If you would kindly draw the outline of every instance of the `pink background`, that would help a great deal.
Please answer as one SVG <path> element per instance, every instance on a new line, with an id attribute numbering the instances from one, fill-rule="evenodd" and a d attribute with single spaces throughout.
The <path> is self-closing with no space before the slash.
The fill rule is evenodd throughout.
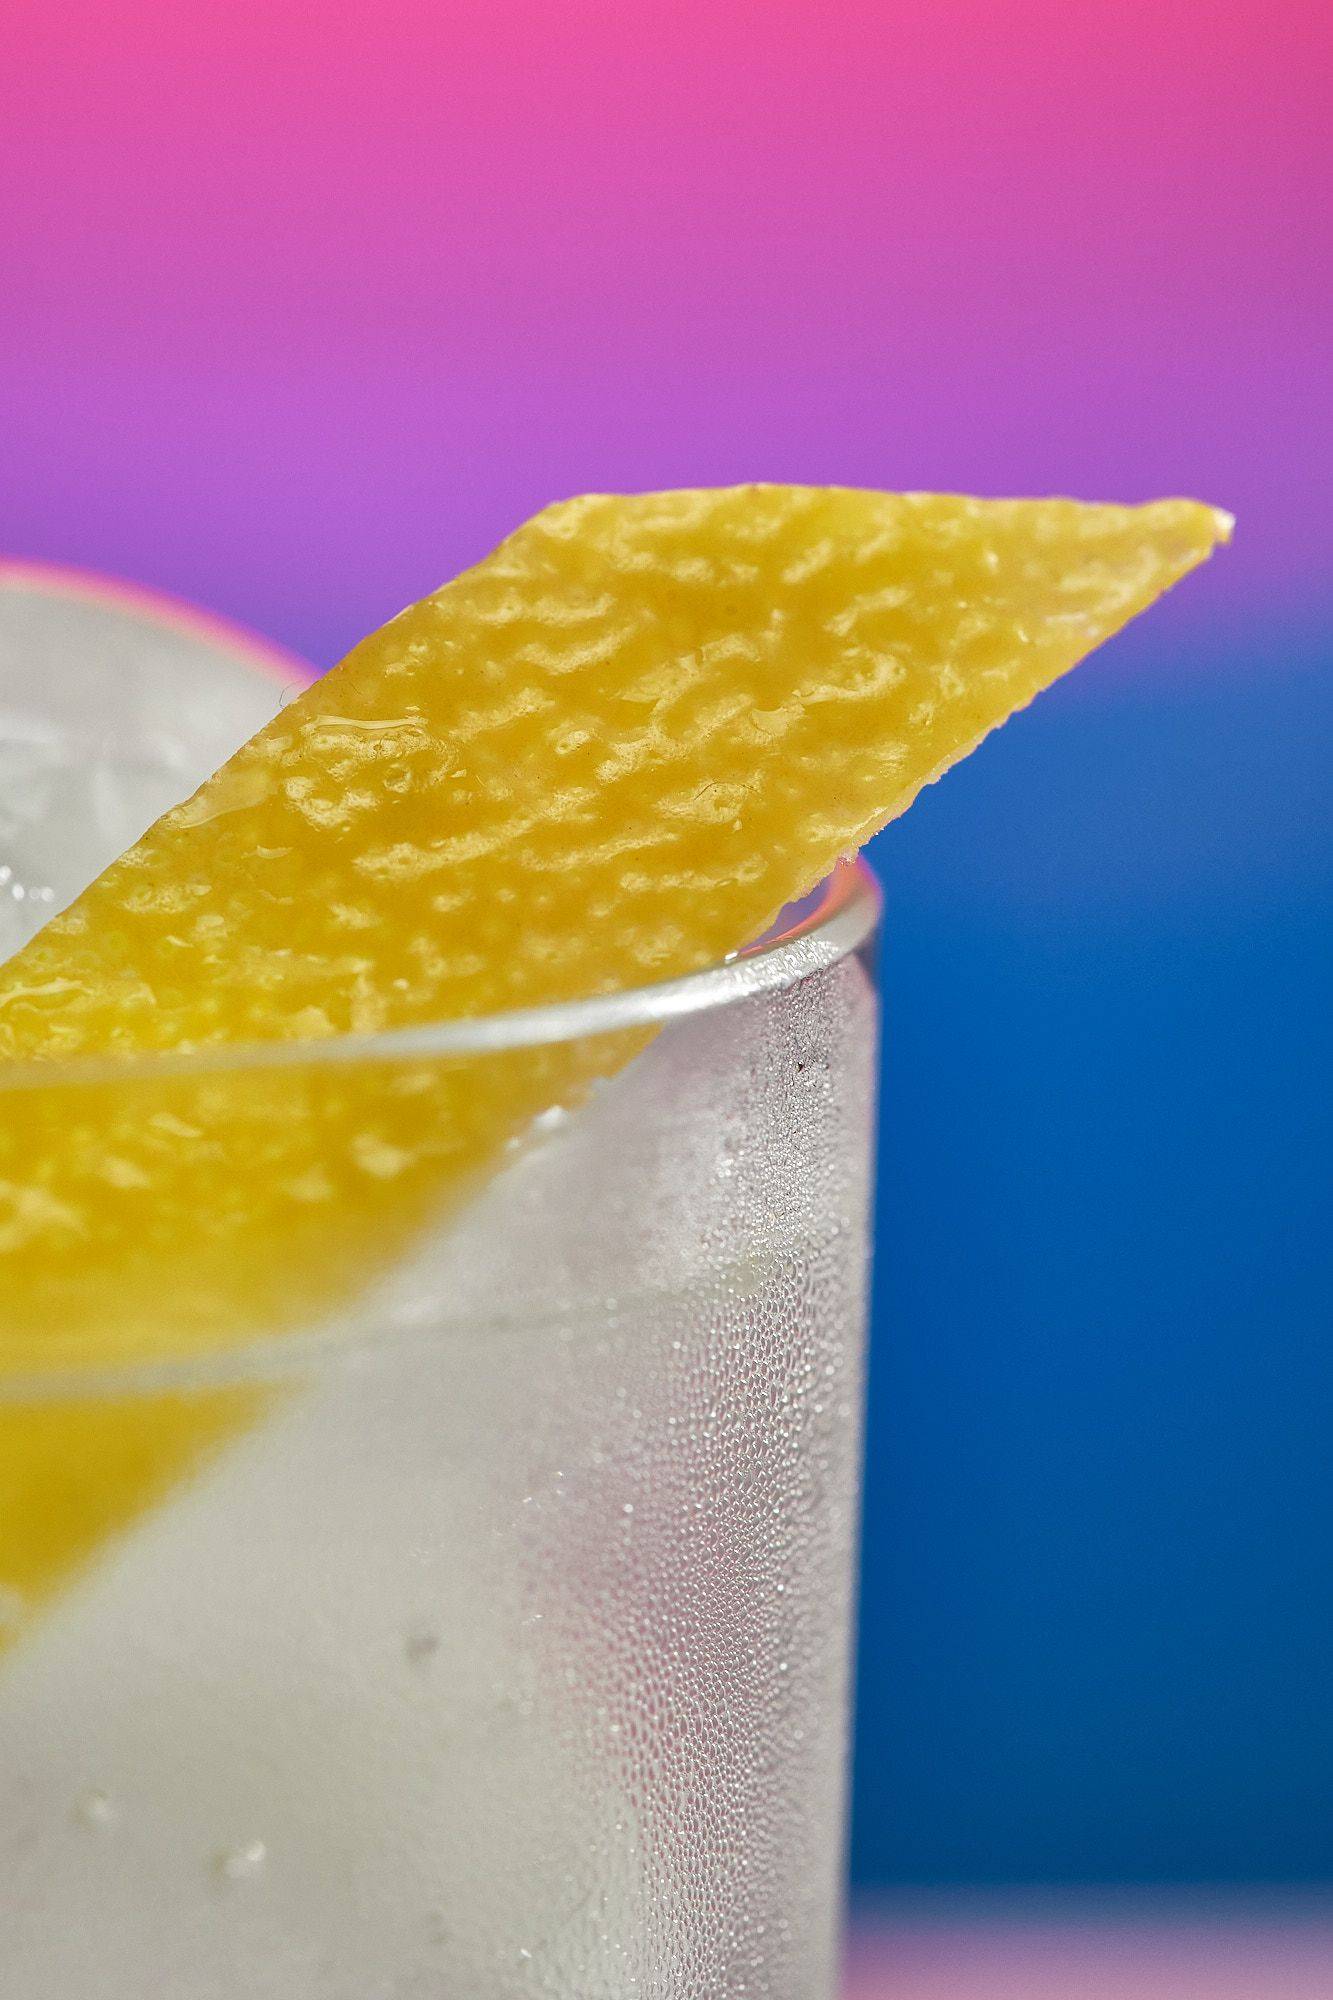
<path id="1" fill-rule="evenodd" d="M 637 5 L 599 0 L 393 0 L 372 8 L 315 8 L 292 1 L 9 0 L 0 77 L 0 212 L 6 305 L 0 317 L 0 547 L 101 564 L 218 605 L 325 662 L 387 612 L 483 550 L 521 514 L 563 490 L 766 476 L 1138 497 L 1186 487 L 1234 508 L 1245 528 L 1198 617 L 1309 616 L 1328 605 L 1333 483 L 1330 452 L 1328 118 L 1333 12 L 1320 0 L 1236 0 L 1210 8 L 1155 0 L 784 0 Z"/>
<path id="2" fill-rule="evenodd" d="M 1022 1913 L 944 1905 L 928 1913 L 863 1918 L 851 1940 L 844 2000 L 1327 2000 L 1333 1989 L 1333 1919 L 1311 1908 L 1197 1908 L 1178 1913 L 1105 1911 Z"/>

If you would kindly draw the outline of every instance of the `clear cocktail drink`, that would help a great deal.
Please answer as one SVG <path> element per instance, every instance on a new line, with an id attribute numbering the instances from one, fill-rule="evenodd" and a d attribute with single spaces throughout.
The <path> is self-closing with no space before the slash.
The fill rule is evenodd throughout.
<path id="1" fill-rule="evenodd" d="M 267 1052 L 309 1066 L 312 1091 L 348 1057 L 390 1091 L 405 1069 L 491 1060 L 507 1044 L 648 1029 L 649 1046 L 573 1115 L 555 1113 L 461 1212 L 416 1233 L 366 1294 L 299 1328 L 251 1329 L 237 1353 L 172 1359 L 165 1290 L 162 1351 L 137 1368 L 3 1381 L 0 1437 L 32 1506 L 60 1507 L 61 1454 L 85 1448 L 71 1507 L 85 1516 L 47 1588 L 8 1587 L 9 1642 L 0 1644 L 0 1848 L 6 1856 L 0 1974 L 29 2000 L 138 2000 L 155 1991 L 183 2000 L 366 2000 L 366 1996 L 761 1996 L 819 2000 L 831 1990 L 840 1873 L 875 1031 L 868 949 L 877 907 L 868 877 L 847 868 L 764 949 L 670 986 L 440 1030 L 415 1044 Z M 36 1489 L 25 1436 L 55 1438 Z M 145 1119 L 160 1084 L 143 1068 Z"/>

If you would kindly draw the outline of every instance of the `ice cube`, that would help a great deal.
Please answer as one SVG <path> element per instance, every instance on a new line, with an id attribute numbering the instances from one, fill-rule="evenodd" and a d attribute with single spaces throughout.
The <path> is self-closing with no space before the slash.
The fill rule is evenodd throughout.
<path id="1" fill-rule="evenodd" d="M 308 681 L 314 671 L 282 649 L 176 601 L 105 579 L 48 567 L 0 562 L 0 961 L 11 954 L 167 809 L 185 797 L 276 711 L 286 690 Z"/>

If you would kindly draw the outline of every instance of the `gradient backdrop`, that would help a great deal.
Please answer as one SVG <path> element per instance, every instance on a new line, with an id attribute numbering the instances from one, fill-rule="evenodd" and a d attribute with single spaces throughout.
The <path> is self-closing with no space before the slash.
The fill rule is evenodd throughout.
<path id="1" fill-rule="evenodd" d="M 293 0 L 9 0 L 0 73 L 0 550 L 119 571 L 229 611 L 324 663 L 549 498 L 585 488 L 779 478 L 1136 498 L 1190 491 L 1237 511 L 1235 549 L 958 773 L 877 844 L 888 893 L 885 1142 L 865 1567 L 854 1865 L 860 1883 L 1321 1880 L 1333 1874 L 1333 1363 L 1330 1359 L 1330 639 L 1333 617 L 1329 10 L 1322 0 L 950 0 L 720 4 L 718 0 L 399 0 L 327 10 Z"/>

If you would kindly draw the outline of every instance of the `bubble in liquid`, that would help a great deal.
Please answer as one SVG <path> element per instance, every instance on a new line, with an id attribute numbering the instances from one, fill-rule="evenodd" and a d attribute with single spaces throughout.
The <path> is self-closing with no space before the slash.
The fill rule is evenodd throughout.
<path id="1" fill-rule="evenodd" d="M 530 1132 L 533 1139 L 549 1138 L 569 1127 L 572 1121 L 572 1114 L 564 1107 L 555 1104 L 539 1114 L 531 1121 Z"/>

